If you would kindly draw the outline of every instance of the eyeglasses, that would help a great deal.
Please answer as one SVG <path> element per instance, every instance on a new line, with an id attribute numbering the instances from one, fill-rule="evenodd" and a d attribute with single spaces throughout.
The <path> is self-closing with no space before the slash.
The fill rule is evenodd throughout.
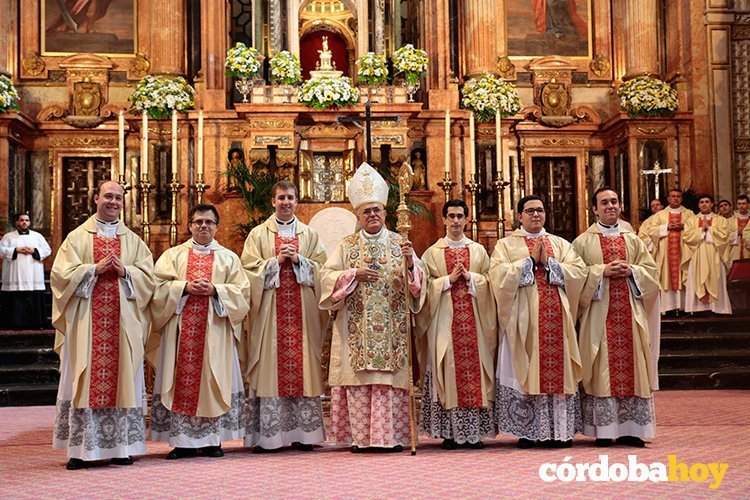
<path id="1" fill-rule="evenodd" d="M 541 207 L 537 208 L 532 208 L 524 209 L 523 212 L 528 215 L 540 214 L 540 215 L 545 213 L 545 209 Z"/>
<path id="2" fill-rule="evenodd" d="M 190 223 L 199 227 L 204 225 L 209 226 L 209 227 L 217 224 L 217 222 L 212 220 L 206 219 L 200 219 L 198 220 L 194 220 Z"/>

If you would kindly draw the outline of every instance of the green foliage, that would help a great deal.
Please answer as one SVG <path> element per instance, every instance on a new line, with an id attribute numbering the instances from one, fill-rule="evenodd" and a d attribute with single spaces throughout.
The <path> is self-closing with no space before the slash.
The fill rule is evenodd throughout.
<path id="1" fill-rule="evenodd" d="M 271 191 L 273 186 L 278 180 L 272 173 L 251 171 L 243 162 L 236 166 L 230 165 L 227 171 L 228 175 L 235 179 L 244 202 L 248 215 L 248 219 L 247 223 L 239 223 L 240 230 L 247 235 L 254 227 L 263 223 L 274 211 L 271 201 L 272 199 Z"/>

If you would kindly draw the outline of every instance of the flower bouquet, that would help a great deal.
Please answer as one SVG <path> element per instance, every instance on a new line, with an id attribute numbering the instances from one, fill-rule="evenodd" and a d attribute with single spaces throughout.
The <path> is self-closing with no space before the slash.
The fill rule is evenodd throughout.
<path id="1" fill-rule="evenodd" d="M 392 58 L 396 74 L 400 73 L 404 73 L 405 82 L 409 98 L 409 102 L 414 102 L 413 96 L 419 87 L 419 80 L 427 68 L 429 60 L 426 51 L 420 49 L 416 49 L 412 44 L 407 44 L 394 52 Z"/>
<path id="2" fill-rule="evenodd" d="M 496 112 L 499 108 L 501 116 L 505 117 L 515 115 L 521 108 L 521 102 L 515 85 L 488 73 L 476 79 L 472 78 L 464 84 L 462 91 L 462 105 L 476 114 L 478 121 L 483 122 L 491 121 L 495 118 Z"/>
<path id="3" fill-rule="evenodd" d="M 381 85 L 386 82 L 388 75 L 388 71 L 386 65 L 386 60 L 384 55 L 376 54 L 372 52 L 368 52 L 360 57 L 355 63 L 358 69 L 357 78 L 359 82 L 365 85 Z"/>
<path id="4" fill-rule="evenodd" d="M 244 43 L 239 42 L 227 50 L 225 65 L 225 75 L 237 78 L 235 82 L 235 87 L 239 93 L 243 96 L 243 102 L 248 102 L 248 95 L 251 93 L 253 84 L 252 80 L 259 72 L 262 66 L 262 61 L 263 57 L 255 48 L 246 46 Z"/>
<path id="5" fill-rule="evenodd" d="M 285 85 L 295 85 L 301 82 L 301 67 L 300 62 L 297 56 L 285 50 L 278 53 L 270 59 L 270 64 L 271 78 L 272 82 Z"/>
<path id="6" fill-rule="evenodd" d="M 195 92 L 183 77 L 148 75 L 139 81 L 134 91 L 129 97 L 133 110 L 141 112 L 145 111 L 152 119 L 164 119 L 169 117 L 173 110 L 182 111 L 194 108 Z"/>
<path id="7" fill-rule="evenodd" d="M 343 77 L 326 77 L 310 79 L 303 84 L 299 91 L 299 102 L 318 110 L 322 110 L 332 107 L 337 107 L 353 105 L 357 103 L 359 99 L 359 91 L 353 87 L 350 78 L 341 76 Z"/>
<path id="8" fill-rule="evenodd" d="M 662 116 L 674 113 L 678 107 L 678 101 L 677 92 L 667 83 L 657 78 L 646 75 L 634 78 L 623 83 L 619 88 L 617 93 L 620 100 L 620 107 L 632 117 L 643 116 Z"/>
<path id="9" fill-rule="evenodd" d="M 0 75 L 0 114 L 9 110 L 15 110 L 19 109 L 19 96 L 15 87 L 11 79 L 4 75 Z"/>

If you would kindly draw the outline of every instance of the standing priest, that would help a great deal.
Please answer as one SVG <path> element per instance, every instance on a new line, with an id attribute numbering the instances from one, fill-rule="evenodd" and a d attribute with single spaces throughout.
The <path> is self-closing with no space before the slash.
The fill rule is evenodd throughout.
<path id="1" fill-rule="evenodd" d="M 242 323 L 248 312 L 249 284 L 237 255 L 219 244 L 214 238 L 219 222 L 219 213 L 213 205 L 198 204 L 189 211 L 189 227 L 192 238 L 162 254 L 155 265 L 156 289 L 151 307 L 154 323 L 148 349 L 149 359 L 156 367 L 153 402 L 152 439 L 167 442 L 174 448 L 165 458 L 175 459 L 200 455 L 211 457 L 222 457 L 221 441 L 243 438 L 244 432 L 244 394 L 237 347 L 242 331 Z"/>
<path id="2" fill-rule="evenodd" d="M 324 324 L 328 314 L 319 310 L 320 284 L 319 272 L 325 261 L 325 251 L 316 232 L 296 218 L 297 192 L 295 185 L 288 181 L 280 181 L 272 187 L 272 204 L 276 212 L 262 224 L 253 229 L 245 242 L 241 261 L 252 285 L 249 338 L 244 339 L 244 369 L 249 389 L 248 402 L 250 410 L 245 445 L 255 447 L 256 452 L 290 446 L 307 451 L 325 440 L 321 398 L 323 387 L 321 359 Z"/>
<path id="3" fill-rule="evenodd" d="M 443 207 L 443 217 L 447 235 L 427 249 L 422 258 L 428 272 L 427 301 L 418 318 L 418 336 L 426 336 L 426 352 L 420 363 L 425 362 L 422 401 L 422 426 L 432 437 L 443 438 L 443 449 L 455 449 L 459 447 L 482 448 L 482 437 L 495 437 L 495 428 L 492 408 L 495 397 L 495 383 L 494 364 L 497 346 L 496 310 L 488 279 L 490 259 L 484 247 L 463 235 L 468 215 L 468 208 L 464 200 L 450 200 Z"/>
<path id="4" fill-rule="evenodd" d="M 581 363 L 575 329 L 579 295 L 586 278 L 586 267 L 569 242 L 544 230 L 545 208 L 540 197 L 530 194 L 519 201 L 517 211 L 521 227 L 509 236 L 498 241 L 491 258 L 490 277 L 498 309 L 498 322 L 504 328 L 498 360 L 495 416 L 499 431 L 517 435 L 519 448 L 528 448 L 540 444 L 556 447 L 569 447 L 575 434 L 580 428 L 580 402 L 577 388 L 581 377 Z"/>
<path id="5" fill-rule="evenodd" d="M 658 276 L 655 263 L 642 240 L 630 230 L 623 227 L 617 222 L 621 209 L 617 193 L 608 188 L 600 188 L 593 196 L 593 208 L 598 221 L 575 240 L 573 247 L 589 267 L 588 277 L 580 301 L 579 345 L 583 367 L 583 414 L 584 434 L 595 437 L 597 446 L 609 446 L 615 438 L 618 443 L 640 447 L 644 446 L 644 440 L 655 436 L 655 417 L 652 391 L 657 388 L 657 361 L 659 349 L 658 329 L 651 329 L 650 325 L 659 321 L 658 299 Z"/>
<path id="6" fill-rule="evenodd" d="M 44 292 L 45 288 L 43 260 L 51 254 L 51 250 L 45 238 L 39 233 L 29 229 L 30 219 L 28 214 L 20 213 L 15 216 L 16 230 L 5 234 L 0 243 L 0 256 L 3 260 L 2 277 L 2 305 L 5 311 L 4 318 L 0 318 L 0 324 L 8 328 L 42 328 L 46 321 L 47 313 L 44 309 Z"/>
<path id="7" fill-rule="evenodd" d="M 57 399 L 57 412 L 54 431 L 54 448 L 67 448 L 69 459 L 67 469 L 79 469 L 85 467 L 88 461 L 107 459 L 118 465 L 132 464 L 131 456 L 145 453 L 143 347 L 149 328 L 148 304 L 153 292 L 153 259 L 148 247 L 118 219 L 123 206 L 123 188 L 114 181 L 103 182 L 94 198 L 97 213 L 70 233 L 59 249 L 51 271 L 51 285 L 53 296 L 52 322 L 57 332 L 55 347 L 61 358 L 60 367 L 61 375 Z"/>
<path id="8" fill-rule="evenodd" d="M 414 254 L 411 243 L 384 227 L 389 186 L 376 170 L 366 163 L 361 165 L 350 181 L 348 195 L 358 217 L 361 230 L 341 241 L 321 271 L 321 307 L 336 312 L 331 348 L 329 383 L 331 387 L 331 430 L 338 443 L 351 443 L 353 452 L 369 449 L 384 451 L 401 451 L 409 441 L 409 341 L 408 331 L 409 311 L 417 313 L 423 305 L 426 291 L 424 266 Z"/>

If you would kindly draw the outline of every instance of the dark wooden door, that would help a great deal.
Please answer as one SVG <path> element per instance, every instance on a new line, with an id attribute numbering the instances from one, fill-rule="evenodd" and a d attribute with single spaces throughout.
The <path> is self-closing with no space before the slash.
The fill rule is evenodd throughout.
<path id="1" fill-rule="evenodd" d="M 562 237 L 572 242 L 577 233 L 577 199 L 575 174 L 576 170 L 576 157 L 533 157 L 532 162 L 533 193 L 541 197 L 544 201 L 546 209 L 546 221 L 545 226 L 548 232 Z"/>
<path id="2" fill-rule="evenodd" d="M 82 223 L 95 212 L 94 199 L 98 186 L 101 182 L 110 178 L 111 172 L 111 157 L 66 157 L 63 161 L 63 211 L 62 215 L 63 227 L 63 238 L 71 231 Z"/>

